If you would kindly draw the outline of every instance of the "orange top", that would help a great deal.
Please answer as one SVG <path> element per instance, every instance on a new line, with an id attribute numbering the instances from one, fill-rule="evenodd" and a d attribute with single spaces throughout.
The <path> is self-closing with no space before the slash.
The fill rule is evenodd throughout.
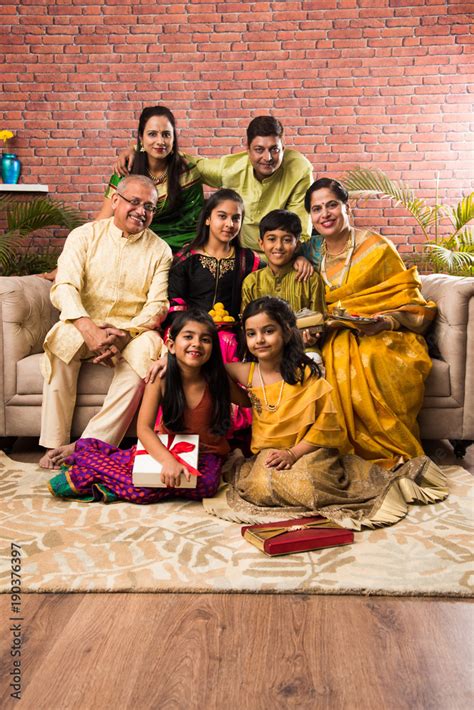
<path id="1" fill-rule="evenodd" d="M 184 418 L 185 431 L 181 432 L 170 432 L 163 424 L 160 410 L 155 427 L 156 431 L 161 434 L 179 433 L 196 434 L 199 436 L 199 449 L 200 453 L 210 453 L 222 456 L 226 456 L 230 452 L 230 447 L 225 437 L 212 433 L 211 428 L 213 401 L 208 386 L 206 386 L 201 400 L 195 408 L 190 408 L 186 406 L 184 412 Z"/>

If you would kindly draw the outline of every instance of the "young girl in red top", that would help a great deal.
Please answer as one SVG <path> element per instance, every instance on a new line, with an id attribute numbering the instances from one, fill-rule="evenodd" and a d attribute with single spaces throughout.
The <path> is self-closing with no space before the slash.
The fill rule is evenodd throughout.
<path id="1" fill-rule="evenodd" d="M 166 489 L 135 487 L 132 482 L 132 470 L 136 447 L 126 450 L 121 450 L 95 439 L 79 439 L 73 454 L 67 458 L 59 474 L 50 480 L 49 487 L 54 495 L 67 498 L 78 498 L 88 501 L 101 500 L 105 502 L 124 500 L 136 503 L 152 503 L 172 496 L 197 500 L 215 495 L 219 485 L 222 463 L 230 448 L 225 436 L 230 424 L 230 402 L 248 406 L 249 402 L 245 393 L 229 380 L 224 368 L 216 329 L 209 315 L 197 309 L 190 309 L 176 316 L 169 333 L 166 377 L 146 386 L 138 418 L 137 430 L 139 438 L 145 448 L 162 466 L 162 482 L 166 484 Z M 156 433 L 187 433 L 199 435 L 198 475 L 196 488 L 178 488 L 180 477 L 185 476 L 189 481 L 191 474 L 184 465 L 177 461 L 160 441 Z"/>

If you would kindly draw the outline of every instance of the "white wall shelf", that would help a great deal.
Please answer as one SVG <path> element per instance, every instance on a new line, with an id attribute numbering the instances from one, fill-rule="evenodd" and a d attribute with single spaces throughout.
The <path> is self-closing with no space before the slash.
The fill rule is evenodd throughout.
<path id="1" fill-rule="evenodd" d="M 48 185 L 38 184 L 28 184 L 24 183 L 14 184 L 6 184 L 0 183 L 0 192 L 24 193 L 35 192 L 49 192 L 49 188 Z"/>

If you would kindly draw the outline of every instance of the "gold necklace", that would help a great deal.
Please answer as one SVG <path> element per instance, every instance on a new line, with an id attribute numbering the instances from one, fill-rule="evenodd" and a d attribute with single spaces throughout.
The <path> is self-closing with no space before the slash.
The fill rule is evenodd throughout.
<path id="1" fill-rule="evenodd" d="M 282 382 L 278 399 L 275 405 L 271 405 L 269 404 L 266 396 L 266 392 L 264 383 L 260 367 L 260 363 L 257 363 L 257 368 L 260 381 L 263 393 L 264 404 L 267 411 L 274 412 L 277 410 L 280 405 L 285 382 L 282 378 Z"/>
<path id="2" fill-rule="evenodd" d="M 219 261 L 222 259 L 229 259 L 234 257 L 235 249 L 236 248 L 232 247 L 231 248 L 228 255 L 226 256 L 221 257 L 217 257 L 207 252 L 203 245 L 202 250 L 205 255 L 215 259 Z"/>
<path id="3" fill-rule="evenodd" d="M 344 286 L 348 278 L 352 259 L 356 244 L 355 230 L 351 229 L 351 242 L 340 278 L 335 284 L 331 283 L 327 277 L 326 268 L 326 251 L 324 247 L 324 252 L 321 260 L 320 269 L 320 273 L 325 283 L 329 288 L 330 290 L 334 290 L 343 286 Z M 344 250 L 346 251 L 347 245 Z M 331 256 L 337 256 L 336 254 Z M 325 242 L 323 246 L 325 247 Z"/>
<path id="4" fill-rule="evenodd" d="M 151 172 L 149 168 L 147 168 L 147 173 L 150 178 L 156 186 L 157 185 L 162 184 L 167 179 L 167 175 L 168 167 L 167 167 L 157 176 L 156 176 Z"/>
<path id="5" fill-rule="evenodd" d="M 344 245 L 343 249 L 337 252 L 329 252 L 327 249 L 327 244 L 325 239 L 323 243 L 324 253 L 325 255 L 330 257 L 334 257 L 338 256 L 342 254 L 347 250 L 349 241 L 349 237 L 348 237 Z"/>

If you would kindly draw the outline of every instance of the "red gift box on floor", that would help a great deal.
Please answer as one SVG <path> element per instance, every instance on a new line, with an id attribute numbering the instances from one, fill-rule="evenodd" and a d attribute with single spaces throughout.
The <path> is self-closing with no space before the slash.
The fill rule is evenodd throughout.
<path id="1" fill-rule="evenodd" d="M 354 542 L 354 532 L 344 528 L 320 516 L 316 516 L 248 526 L 243 526 L 241 532 L 245 539 L 269 556 L 280 555 L 314 550 L 327 547 L 350 544 Z"/>

